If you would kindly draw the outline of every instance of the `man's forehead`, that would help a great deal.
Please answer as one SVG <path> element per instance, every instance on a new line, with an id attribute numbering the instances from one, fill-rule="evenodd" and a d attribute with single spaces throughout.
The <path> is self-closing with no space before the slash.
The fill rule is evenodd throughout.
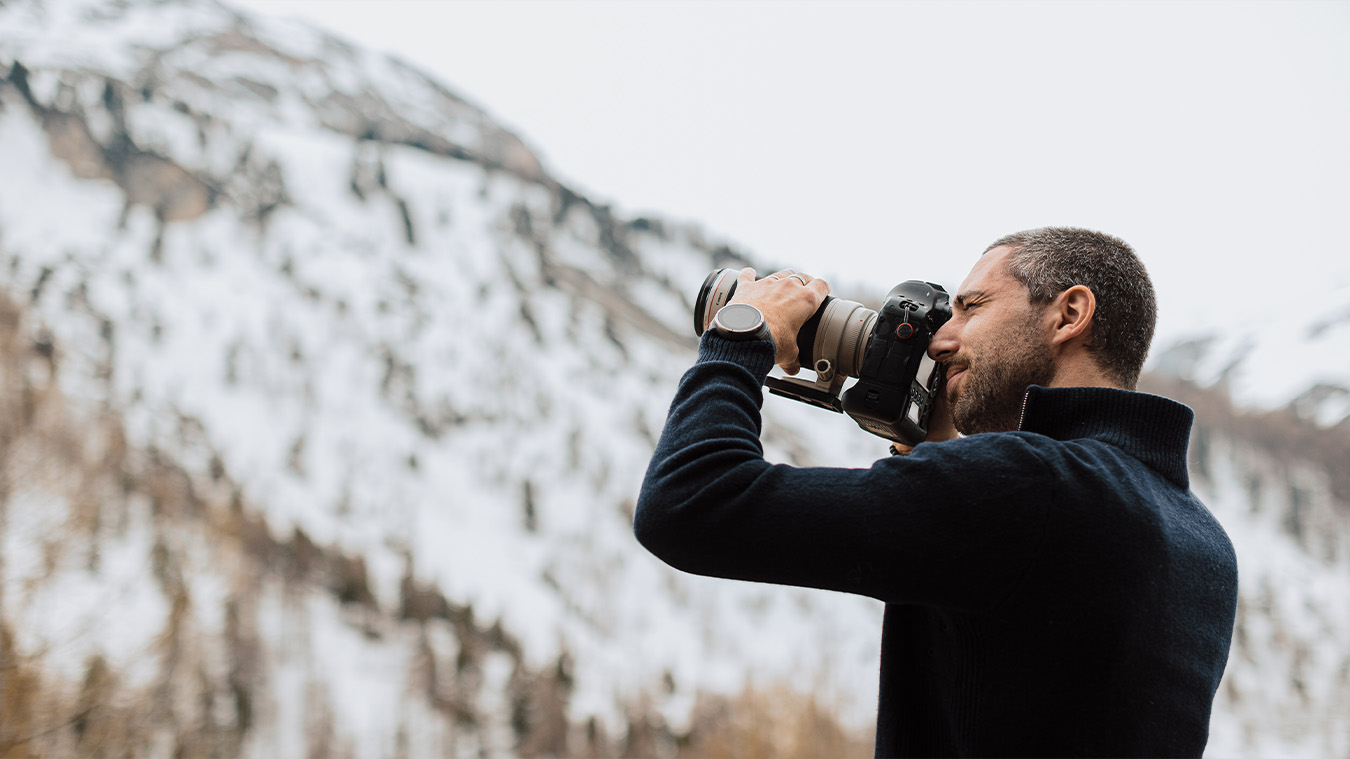
<path id="1" fill-rule="evenodd" d="M 989 250 L 978 259 L 967 276 L 958 289 L 958 295 L 973 291 L 990 292 L 1015 284 L 1021 284 L 1008 272 L 1007 259 L 1014 250 L 1008 246 L 1001 246 Z"/>

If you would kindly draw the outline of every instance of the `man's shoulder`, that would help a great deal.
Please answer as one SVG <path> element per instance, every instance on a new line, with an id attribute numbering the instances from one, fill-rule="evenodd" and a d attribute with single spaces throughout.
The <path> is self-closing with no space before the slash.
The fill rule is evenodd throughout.
<path id="1" fill-rule="evenodd" d="M 1080 443 L 1091 441 L 1071 440 L 1062 440 L 1037 432 L 1019 431 L 986 432 L 961 436 L 951 440 L 922 444 L 914 450 L 940 450 L 951 456 L 986 458 L 1008 458 L 1023 459 L 1031 457 L 1048 464 L 1081 449 Z M 939 445 L 940 449 L 930 448 Z"/>
<path id="2" fill-rule="evenodd" d="M 1040 434 L 1013 431 L 981 433 L 961 436 L 947 441 L 921 443 L 915 447 L 911 456 L 920 457 L 932 457 L 969 464 L 1009 461 L 1017 463 L 1042 462 L 1042 457 L 1053 452 L 1057 441 Z"/>
<path id="3" fill-rule="evenodd" d="M 970 472 L 970 476 L 978 478 L 1001 472 L 1004 476 L 993 476 L 992 481 L 996 484 L 1014 479 L 1038 484 L 1038 494 L 1065 505 L 1092 503 L 1098 519 L 1110 520 L 1108 514 L 1116 511 L 1121 519 L 1152 521 L 1165 504 L 1180 505 L 1207 513 L 1188 488 L 1111 442 L 1093 438 L 1058 439 L 1037 432 L 1012 431 L 977 434 L 937 444 L 944 459 Z M 922 445 L 915 449 L 916 454 L 924 450 Z"/>
<path id="4" fill-rule="evenodd" d="M 968 499 L 1007 504 L 1022 501 L 1039 503 L 1063 476 L 1056 472 L 1054 441 L 1039 435 L 1011 432 L 977 434 L 946 441 L 921 443 L 907 456 L 892 457 L 897 477 L 925 482 L 927 486 Z"/>

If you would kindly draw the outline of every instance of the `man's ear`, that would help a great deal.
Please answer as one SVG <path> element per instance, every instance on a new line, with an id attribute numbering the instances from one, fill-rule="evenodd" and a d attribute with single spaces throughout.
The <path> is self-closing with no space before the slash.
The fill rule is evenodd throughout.
<path id="1" fill-rule="evenodd" d="M 1081 336 L 1088 340 L 1090 336 L 1090 326 L 1095 313 L 1095 296 L 1089 288 L 1083 285 L 1074 285 L 1058 295 L 1052 305 L 1052 311 L 1055 317 L 1054 330 L 1051 340 L 1052 344 L 1063 344 Z"/>

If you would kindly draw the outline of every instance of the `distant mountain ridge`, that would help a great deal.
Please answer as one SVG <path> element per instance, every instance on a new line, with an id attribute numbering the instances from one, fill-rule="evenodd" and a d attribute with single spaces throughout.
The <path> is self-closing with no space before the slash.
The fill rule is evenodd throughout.
<path id="1" fill-rule="evenodd" d="M 1257 316 L 1224 332 L 1206 333 L 1156 349 L 1149 363 L 1150 370 L 1205 386 L 1223 387 L 1241 405 L 1272 409 L 1287 406 L 1303 418 L 1323 427 L 1343 426 L 1350 418 L 1350 283 L 1331 288 L 1314 300 L 1303 296 L 1292 300 L 1264 316 Z"/>
<path id="2" fill-rule="evenodd" d="M 719 711 L 751 680 L 786 703 L 806 693 L 829 744 L 778 729 L 770 753 L 831 754 L 856 749 L 873 710 L 881 605 L 864 598 L 694 578 L 663 567 L 631 539 L 631 505 L 677 380 L 692 360 L 692 292 L 710 269 L 752 260 L 690 225 L 623 217 L 554 180 L 523 141 L 425 74 L 298 24 L 259 21 L 208 0 L 5 2 L 0 10 L 0 254 L 11 438 L 48 452 L 59 477 L 35 479 L 22 445 L 2 450 L 0 654 L 44 682 L 49 713 L 71 715 L 68 726 L 31 722 L 35 738 L 0 731 L 0 747 L 40 740 L 49 753 L 78 753 L 92 734 L 135 753 L 214 750 L 246 755 L 737 755 L 756 738 Z M 1266 358 L 1290 335 L 1331 355 L 1346 331 L 1332 307 L 1288 330 L 1280 323 L 1160 350 L 1149 382 L 1201 410 L 1192 452 L 1197 489 L 1233 534 L 1243 565 L 1242 619 L 1213 731 L 1216 754 L 1343 753 L 1349 750 L 1350 640 L 1350 527 L 1330 455 L 1345 426 L 1335 407 L 1347 373 L 1302 374 L 1326 391 L 1291 384 L 1296 414 L 1244 410 L 1238 378 L 1291 367 Z M 764 403 L 769 458 L 798 465 L 868 465 L 885 447 L 846 419 L 773 398 Z M 137 705 L 119 719 L 79 728 L 82 710 L 112 700 Z"/>

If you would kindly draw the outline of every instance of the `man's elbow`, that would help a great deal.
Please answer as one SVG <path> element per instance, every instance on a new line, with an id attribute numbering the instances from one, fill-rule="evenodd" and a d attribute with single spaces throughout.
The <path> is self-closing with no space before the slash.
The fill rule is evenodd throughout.
<path id="1" fill-rule="evenodd" d="M 634 512 L 633 529 L 637 541 L 651 553 L 675 568 L 698 574 L 708 574 L 709 542 L 723 536 L 728 514 L 737 512 L 739 497 L 746 492 L 766 464 L 760 459 L 748 466 L 740 462 L 719 466 L 715 475 L 691 476 L 688 467 L 652 467 L 643 483 Z"/>
<path id="2" fill-rule="evenodd" d="M 693 528 L 683 516 L 689 511 L 671 492 L 656 488 L 644 487 L 635 509 L 633 528 L 636 539 L 646 550 L 672 567 L 686 571 L 694 571 L 689 565 L 691 545 L 695 542 L 691 533 Z"/>
<path id="3" fill-rule="evenodd" d="M 663 513 L 658 499 L 654 498 L 645 488 L 639 497 L 634 516 L 633 525 L 634 534 L 638 542 L 652 554 L 665 560 L 664 554 L 669 548 L 673 531 L 668 514 Z"/>

